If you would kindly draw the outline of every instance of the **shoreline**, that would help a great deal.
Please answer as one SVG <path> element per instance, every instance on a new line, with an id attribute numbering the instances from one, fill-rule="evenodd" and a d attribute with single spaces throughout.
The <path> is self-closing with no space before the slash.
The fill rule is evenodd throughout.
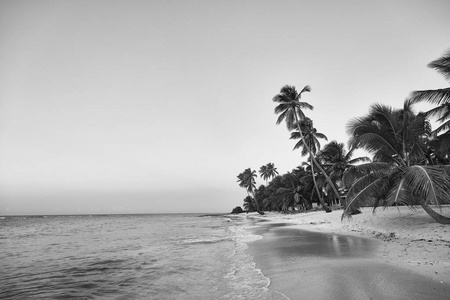
<path id="1" fill-rule="evenodd" d="M 264 216 L 256 213 L 242 214 L 239 216 L 260 220 L 264 220 L 264 224 L 288 223 L 290 227 L 309 231 L 345 235 L 349 235 L 377 240 L 381 242 L 375 257 L 382 262 L 398 266 L 424 276 L 441 283 L 450 284 L 450 226 L 437 223 L 422 209 L 412 210 L 406 207 L 391 207 L 385 209 L 381 208 L 377 209 L 375 214 L 372 214 L 372 208 L 363 208 L 362 213 L 341 221 L 342 210 L 336 210 L 330 213 L 319 211 L 300 213 L 285 214 L 274 212 L 267 212 Z M 450 216 L 450 206 L 442 207 L 442 214 Z"/>

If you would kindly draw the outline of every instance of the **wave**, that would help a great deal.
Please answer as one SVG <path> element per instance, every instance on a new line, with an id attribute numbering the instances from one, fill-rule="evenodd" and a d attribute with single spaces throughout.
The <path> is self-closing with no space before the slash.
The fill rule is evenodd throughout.
<path id="1" fill-rule="evenodd" d="M 218 243 L 226 241 L 232 241 L 232 238 L 230 237 L 206 237 L 208 238 L 202 237 L 204 238 L 191 238 L 183 240 L 180 241 L 181 244 L 211 244 Z"/>

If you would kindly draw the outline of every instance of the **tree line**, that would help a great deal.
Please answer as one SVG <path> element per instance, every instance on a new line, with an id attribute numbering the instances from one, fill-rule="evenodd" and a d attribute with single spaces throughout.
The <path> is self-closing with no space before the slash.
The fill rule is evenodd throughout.
<path id="1" fill-rule="evenodd" d="M 450 87 L 434 90 L 413 91 L 400 108 L 395 108 L 380 103 L 372 104 L 367 115 L 350 120 L 347 125 L 347 132 L 350 137 L 346 148 L 343 143 L 332 141 L 321 147 L 320 139 L 328 141 L 326 136 L 315 128 L 311 119 L 306 116 L 305 111 L 314 107 L 301 99 L 302 94 L 312 90 L 308 85 L 298 92 L 294 86 L 286 85 L 272 99 L 276 104 L 274 111 L 278 116 L 276 124 L 285 123 L 290 134 L 290 139 L 298 140 L 293 149 L 300 149 L 301 156 L 307 156 L 307 162 L 284 174 L 279 174 L 273 162 L 260 167 L 259 174 L 266 184 L 256 188 L 257 171 L 247 168 L 237 176 L 239 186 L 248 191 L 243 206 L 246 211 L 256 211 L 262 214 L 266 211 L 310 210 L 315 202 L 327 212 L 331 212 L 333 207 L 343 207 L 343 218 L 358 213 L 361 206 L 371 206 L 375 209 L 380 206 L 406 205 L 412 207 L 420 206 L 439 223 L 450 224 L 450 219 L 442 215 L 435 208 L 450 202 Z M 444 56 L 431 62 L 428 66 L 436 70 L 450 82 L 450 49 Z M 436 106 L 427 112 L 414 113 L 413 106 L 420 102 L 427 102 Z M 372 159 L 365 157 L 353 158 L 354 150 L 363 149 L 372 155 Z M 435 118 L 439 125 L 434 131 L 431 127 L 429 118 Z"/>

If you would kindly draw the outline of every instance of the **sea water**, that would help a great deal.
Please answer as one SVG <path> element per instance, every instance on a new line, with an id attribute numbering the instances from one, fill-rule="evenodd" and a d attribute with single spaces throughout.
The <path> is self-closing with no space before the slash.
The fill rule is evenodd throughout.
<path id="1" fill-rule="evenodd" d="M 286 297 L 268 289 L 270 282 L 256 266 L 247 249 L 247 243 L 262 237 L 249 233 L 242 219 L 223 216 L 204 216 L 188 214 L 160 214 L 156 215 L 101 215 L 30 217 L 1 217 L 0 222 L 0 299 L 286 299 Z"/>

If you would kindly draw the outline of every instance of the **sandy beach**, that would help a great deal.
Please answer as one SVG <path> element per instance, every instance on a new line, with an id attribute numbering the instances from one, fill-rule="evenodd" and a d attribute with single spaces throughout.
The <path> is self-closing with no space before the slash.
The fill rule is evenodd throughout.
<path id="1" fill-rule="evenodd" d="M 241 216 L 249 220 L 254 220 L 254 232 L 264 237 L 250 246 L 250 252 L 254 255 L 256 264 L 271 280 L 271 288 L 281 292 L 285 291 L 289 298 L 294 299 L 299 285 L 303 285 L 303 290 L 314 284 L 315 288 L 309 292 L 316 293 L 310 298 L 322 299 L 334 294 L 336 299 L 353 298 L 384 298 L 388 296 L 403 294 L 404 298 L 423 299 L 440 299 L 450 292 L 450 226 L 438 224 L 420 208 L 414 211 L 406 207 L 378 209 L 374 215 L 371 208 L 364 208 L 360 214 L 341 221 L 342 209 L 327 213 L 320 211 L 303 213 L 285 214 L 270 212 L 262 216 L 255 213 Z M 358 284 L 350 283 L 350 279 L 343 283 L 335 282 L 337 287 L 347 283 L 352 295 L 343 294 L 343 289 L 333 290 L 331 285 L 317 285 L 317 279 L 325 273 L 329 276 L 344 278 L 358 278 Z M 325 233 L 323 241 L 311 245 L 314 249 L 304 251 L 319 251 L 313 255 L 307 253 L 294 256 L 291 249 L 298 249 L 300 240 L 317 242 L 320 235 L 313 237 L 313 233 Z M 334 259 L 330 257 L 326 264 L 326 269 L 320 269 L 320 257 L 327 256 L 327 251 L 336 253 L 336 249 L 325 250 L 321 253 L 318 249 L 327 244 L 334 245 L 342 259 Z M 314 283 L 299 279 L 300 272 L 308 272 L 309 276 L 303 278 L 313 278 Z M 450 216 L 450 207 L 443 207 L 441 213 Z M 389 278 L 401 281 L 394 286 L 389 286 Z M 371 289 L 374 297 L 364 294 L 366 289 Z M 426 290 L 433 290 L 434 296 L 427 294 Z M 347 265 L 353 265 L 352 269 L 346 270 Z M 325 295 L 317 294 L 317 291 L 323 291 Z M 303 259 L 299 270 L 299 259 Z M 304 255 L 310 255 L 308 259 L 304 259 Z M 358 263 L 355 267 L 355 257 Z"/>

